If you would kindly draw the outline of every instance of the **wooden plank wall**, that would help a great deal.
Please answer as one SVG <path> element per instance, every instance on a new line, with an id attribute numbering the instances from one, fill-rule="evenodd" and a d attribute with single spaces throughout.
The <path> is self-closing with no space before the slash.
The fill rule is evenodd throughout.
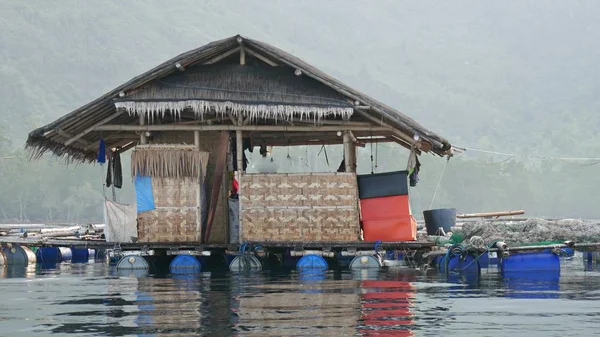
<path id="1" fill-rule="evenodd" d="M 228 212 L 228 199 L 229 185 L 226 184 L 227 181 L 226 176 L 223 181 L 215 215 L 215 219 L 210 237 L 210 243 L 228 243 L 228 238 L 229 217 Z M 210 196 L 212 184 L 211 180 L 216 166 L 216 153 L 214 153 L 218 147 L 220 132 L 200 132 L 200 150 L 210 152 L 207 170 L 207 179 L 206 184 L 207 188 L 206 195 Z M 151 142 L 155 144 L 194 144 L 194 137 L 193 132 L 157 132 Z M 183 207 L 178 213 L 173 211 L 167 212 L 174 221 L 180 221 L 180 217 L 184 217 L 185 221 L 192 221 L 191 215 Z M 226 169 L 222 174 L 227 174 Z M 195 223 L 195 212 L 194 214 L 194 225 Z M 194 207 L 196 206 L 194 198 Z M 192 191 L 187 192 L 192 193 Z"/>

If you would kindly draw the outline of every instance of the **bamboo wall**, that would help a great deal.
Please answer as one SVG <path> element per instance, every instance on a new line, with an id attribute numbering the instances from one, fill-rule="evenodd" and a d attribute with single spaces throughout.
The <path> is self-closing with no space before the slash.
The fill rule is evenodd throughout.
<path id="1" fill-rule="evenodd" d="M 190 178 L 182 178 L 178 179 L 168 178 L 153 178 L 152 183 L 155 207 L 155 210 L 143 212 L 138 214 L 138 240 L 141 242 L 199 242 L 201 233 L 198 229 L 198 213 L 197 204 L 200 191 L 198 182 Z"/>
<path id="2" fill-rule="evenodd" d="M 241 229 L 241 241 L 264 241 L 268 240 L 281 241 L 353 241 L 359 239 L 360 229 L 357 202 L 357 183 L 355 173 L 308 173 L 304 174 L 244 174 L 241 180 L 240 194 L 241 206 L 240 215 L 242 220 Z"/>
<path id="3" fill-rule="evenodd" d="M 227 178 L 224 177 L 218 201 L 209 241 L 211 243 L 228 243 L 228 226 L 229 222 L 227 204 L 228 192 Z M 206 182 L 206 195 L 208 198 L 211 194 L 213 177 L 216 164 L 215 162 L 217 155 L 215 152 L 219 144 L 219 132 L 200 132 L 200 141 L 199 150 L 210 152 L 207 169 Z M 159 144 L 194 144 L 194 137 L 193 132 L 160 132 L 155 134 L 152 143 Z M 192 219 L 192 213 L 196 215 L 195 211 L 188 211 L 182 208 L 179 212 L 164 210 L 165 217 L 172 219 L 176 223 L 188 222 L 194 220 L 195 225 L 195 218 Z M 173 195 L 174 192 L 165 191 L 160 197 L 164 198 L 169 195 Z M 148 217 L 154 216 L 151 214 L 147 214 Z M 153 214 L 156 216 L 163 216 L 159 214 Z M 185 227 L 180 224 L 179 227 Z M 227 173 L 223 172 L 224 176 Z M 155 187 L 153 181 L 153 188 Z M 155 199 L 157 197 L 155 192 Z M 143 241 L 140 237 L 140 241 Z"/>

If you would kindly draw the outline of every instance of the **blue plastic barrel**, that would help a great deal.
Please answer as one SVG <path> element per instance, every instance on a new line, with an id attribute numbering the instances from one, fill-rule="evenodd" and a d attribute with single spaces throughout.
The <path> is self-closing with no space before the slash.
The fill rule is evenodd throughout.
<path id="1" fill-rule="evenodd" d="M 298 269 L 311 269 L 324 270 L 328 269 L 328 264 L 326 260 L 322 257 L 317 255 L 309 254 L 311 255 L 306 255 L 304 256 L 297 262 L 296 267 Z"/>
<path id="2" fill-rule="evenodd" d="M 463 259 L 461 256 L 450 256 L 448 261 L 446 264 L 446 256 L 442 257 L 439 262 L 439 271 L 443 273 L 448 272 L 464 274 L 479 274 L 480 268 L 479 261 L 474 257 L 470 255 L 466 255 Z"/>
<path id="3" fill-rule="evenodd" d="M 37 262 L 41 263 L 56 264 L 56 263 L 61 261 L 61 255 L 60 250 L 56 247 L 41 247 L 37 250 L 36 254 Z"/>
<path id="4" fill-rule="evenodd" d="M 538 271 L 560 271 L 560 260 L 559 256 L 553 253 L 541 252 L 535 252 L 531 253 L 518 253 L 512 254 L 508 257 L 501 260 L 501 269 L 503 273 L 515 272 Z"/>
<path id="5" fill-rule="evenodd" d="M 23 246 L 14 245 L 13 247 L 9 248 L 2 248 L 2 252 L 4 253 L 5 262 L 4 260 L 5 265 L 9 265 L 26 266 L 29 264 L 36 264 L 36 258 L 35 254 L 32 250 L 27 247 Z"/>
<path id="6" fill-rule="evenodd" d="M 201 271 L 201 264 L 199 260 L 195 256 L 187 255 L 177 255 L 171 262 L 169 267 L 171 273 L 197 273 Z"/>
<path id="7" fill-rule="evenodd" d="M 475 255 L 478 259 L 480 267 L 481 268 L 497 267 L 498 263 L 497 252 L 486 252 L 478 255 L 476 253 Z"/>
<path id="8" fill-rule="evenodd" d="M 559 298 L 560 282 L 560 271 L 556 270 L 554 271 L 531 271 L 507 272 L 503 273 L 503 285 L 506 290 L 505 297 L 518 298 Z"/>
<path id="9" fill-rule="evenodd" d="M 570 257 L 574 256 L 575 250 L 571 248 L 560 248 L 559 251 L 560 251 L 559 256 L 562 257 Z M 542 251 L 546 253 L 552 253 L 553 251 L 553 249 L 546 249 Z"/>
<path id="10" fill-rule="evenodd" d="M 71 250 L 71 262 L 74 263 L 87 263 L 89 260 L 89 250 L 86 248 L 78 248 L 72 247 Z"/>
<path id="11" fill-rule="evenodd" d="M 362 269 L 380 269 L 382 265 L 382 261 L 378 258 L 375 256 L 356 256 L 351 262 L 349 267 L 353 270 Z"/>

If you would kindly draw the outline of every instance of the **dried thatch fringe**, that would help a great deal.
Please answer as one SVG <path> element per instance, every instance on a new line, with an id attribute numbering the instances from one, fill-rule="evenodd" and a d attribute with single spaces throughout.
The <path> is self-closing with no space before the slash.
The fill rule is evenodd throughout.
<path id="1" fill-rule="evenodd" d="M 138 146 L 132 151 L 131 158 L 132 176 L 140 175 L 161 178 L 182 178 L 186 177 L 198 179 L 201 172 L 203 176 L 202 179 L 205 179 L 209 153 L 198 150 L 187 145 L 178 146 L 174 145 L 165 146 L 157 145 L 150 146 Z"/>
<path id="2" fill-rule="evenodd" d="M 349 107 L 328 107 L 308 106 L 253 104 L 236 103 L 227 101 L 185 100 L 183 101 L 159 101 L 153 102 L 125 101 L 115 102 L 116 109 L 121 108 L 126 109 L 130 116 L 138 116 L 141 114 L 145 114 L 146 119 L 151 122 L 156 118 L 164 118 L 165 114 L 169 114 L 175 118 L 180 118 L 181 114 L 184 109 L 191 109 L 195 113 L 197 118 L 203 119 L 206 114 L 215 114 L 222 118 L 229 118 L 227 114 L 231 113 L 237 118 L 240 114 L 244 117 L 249 117 L 252 122 L 258 119 L 273 119 L 277 122 L 279 120 L 291 120 L 293 117 L 308 120 L 312 120 L 316 123 L 321 120 L 327 117 L 341 117 L 347 119 L 351 117 L 353 113 L 353 108 Z"/>

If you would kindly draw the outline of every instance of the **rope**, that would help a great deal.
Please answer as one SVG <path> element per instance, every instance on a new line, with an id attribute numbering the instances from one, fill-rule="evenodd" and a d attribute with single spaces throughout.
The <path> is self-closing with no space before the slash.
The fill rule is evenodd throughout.
<path id="1" fill-rule="evenodd" d="M 518 154 L 512 153 L 502 152 L 472 148 L 468 147 L 456 146 L 456 148 L 468 151 L 478 152 L 505 156 L 525 158 L 531 159 L 552 160 L 577 161 L 596 161 L 600 163 L 600 157 L 565 157 L 547 156 L 525 155 Z"/>
<path id="2" fill-rule="evenodd" d="M 448 157 L 446 162 L 443 167 L 440 177 L 435 190 L 429 209 L 432 209 L 438 191 L 447 165 L 450 159 L 450 157 Z"/>

